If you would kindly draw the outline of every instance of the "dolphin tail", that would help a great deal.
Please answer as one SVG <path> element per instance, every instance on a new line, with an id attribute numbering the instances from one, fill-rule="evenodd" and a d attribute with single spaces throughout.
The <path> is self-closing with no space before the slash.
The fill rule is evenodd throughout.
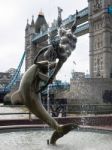
<path id="1" fill-rule="evenodd" d="M 62 127 L 62 131 L 57 131 L 55 130 L 52 135 L 50 140 L 50 144 L 55 145 L 56 145 L 56 141 L 60 138 L 62 137 L 69 132 L 74 129 L 78 128 L 78 125 L 71 123 L 67 124 L 64 125 L 60 127 Z"/>

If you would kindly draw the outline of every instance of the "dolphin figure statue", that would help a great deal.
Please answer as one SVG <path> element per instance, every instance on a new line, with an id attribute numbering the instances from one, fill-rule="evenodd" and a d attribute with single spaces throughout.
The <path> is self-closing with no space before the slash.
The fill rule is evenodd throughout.
<path id="1" fill-rule="evenodd" d="M 27 106 L 31 112 L 46 123 L 52 128 L 55 130 L 50 140 L 50 144 L 51 144 L 55 145 L 57 140 L 62 137 L 70 131 L 74 129 L 78 128 L 78 125 L 74 124 L 75 123 L 63 125 L 58 124 L 58 123 L 55 119 L 51 117 L 44 107 L 41 102 L 41 97 L 40 93 L 47 87 L 49 83 L 51 83 L 58 72 L 64 63 L 71 54 L 72 51 L 74 50 L 76 42 L 77 42 L 76 37 L 71 34 L 75 31 L 77 22 L 75 22 L 72 27 L 71 30 L 60 29 L 60 35 L 61 39 L 60 40 L 60 44 L 58 43 L 57 42 L 42 49 L 38 55 L 37 53 L 36 59 L 35 57 L 34 63 L 24 74 L 20 83 L 19 89 L 13 94 L 12 93 L 11 100 L 12 104 L 18 103 L 17 102 L 18 100 L 20 104 L 21 102 Z M 45 52 L 47 53 L 45 54 L 47 55 L 51 50 L 52 52 L 52 45 L 56 55 L 55 55 L 54 61 L 57 57 L 59 59 L 58 63 L 45 61 L 37 61 L 40 54 Z M 52 75 L 49 77 L 46 75 L 48 71 L 48 63 L 50 69 L 56 68 L 55 69 Z M 46 86 L 42 86 L 42 82 L 48 82 L 44 85 Z M 46 52 L 46 51 L 50 48 L 51 48 L 50 51 Z"/>
<path id="2" fill-rule="evenodd" d="M 36 89 L 39 89 L 43 81 L 48 81 L 49 77 L 46 74 L 48 70 L 47 70 L 48 65 L 48 61 L 42 61 L 35 64 L 34 64 L 27 70 L 23 76 L 21 81 L 20 84 L 19 89 L 11 96 L 11 100 L 12 104 L 18 103 L 17 102 L 19 99 L 19 103 L 21 99 L 21 103 L 25 104 L 31 112 L 37 116 L 39 118 L 49 125 L 49 126 L 55 130 L 55 131 L 52 136 L 50 142 L 50 144 L 56 144 L 56 141 L 65 134 L 73 129 L 78 127 L 77 125 L 73 124 L 63 125 L 59 125 L 55 119 L 51 117 L 44 107 L 41 102 L 41 98 L 40 93 L 38 93 L 37 94 Z M 49 66 L 50 68 L 54 68 L 56 64 L 54 61 L 54 63 L 52 62 Z"/>

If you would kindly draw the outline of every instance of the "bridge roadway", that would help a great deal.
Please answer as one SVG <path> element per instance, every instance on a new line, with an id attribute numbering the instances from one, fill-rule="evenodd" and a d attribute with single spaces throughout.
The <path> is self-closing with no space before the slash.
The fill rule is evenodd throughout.
<path id="1" fill-rule="evenodd" d="M 76 30 L 76 33 L 75 33 L 77 37 L 81 36 L 89 32 L 89 28 L 88 17 L 88 7 L 84 8 L 83 10 L 79 11 L 80 20 L 78 22 L 78 26 Z M 32 40 L 32 41 L 34 44 L 41 43 L 41 41 L 47 40 L 48 36 L 48 31 L 44 32 L 43 33 L 34 35 L 33 39 Z M 72 15 L 71 15 L 67 18 L 62 21 L 62 25 L 66 27 L 70 28 L 74 21 L 75 20 L 76 14 Z M 53 33 L 54 37 L 57 33 L 57 27 L 53 28 L 55 27 L 51 27 L 50 30 L 51 33 Z"/>

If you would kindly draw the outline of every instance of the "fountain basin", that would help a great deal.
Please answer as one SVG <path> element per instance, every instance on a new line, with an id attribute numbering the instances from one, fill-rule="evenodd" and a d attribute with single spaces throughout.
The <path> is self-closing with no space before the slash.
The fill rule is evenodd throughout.
<path id="1" fill-rule="evenodd" d="M 87 128 L 85 129 L 79 130 L 75 130 L 69 133 L 62 138 L 60 138 L 57 142 L 57 146 L 47 145 L 47 139 L 51 139 L 50 138 L 53 132 L 51 129 L 45 128 L 41 129 L 34 127 L 36 128 L 20 128 L 18 129 L 16 128 L 12 130 L 8 129 L 2 130 L 0 132 L 0 148 L 6 150 L 11 150 L 9 149 L 18 150 L 60 150 L 83 150 L 111 150 L 112 144 L 112 131 L 91 129 L 88 130 Z"/>

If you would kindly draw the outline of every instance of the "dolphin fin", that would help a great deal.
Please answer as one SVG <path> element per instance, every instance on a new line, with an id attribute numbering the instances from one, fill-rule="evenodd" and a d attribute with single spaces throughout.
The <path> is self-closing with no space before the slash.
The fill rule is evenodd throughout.
<path id="1" fill-rule="evenodd" d="M 20 91 L 19 92 L 18 90 L 14 92 L 11 97 L 11 103 L 15 105 L 24 104 L 24 102 L 21 94 Z"/>

